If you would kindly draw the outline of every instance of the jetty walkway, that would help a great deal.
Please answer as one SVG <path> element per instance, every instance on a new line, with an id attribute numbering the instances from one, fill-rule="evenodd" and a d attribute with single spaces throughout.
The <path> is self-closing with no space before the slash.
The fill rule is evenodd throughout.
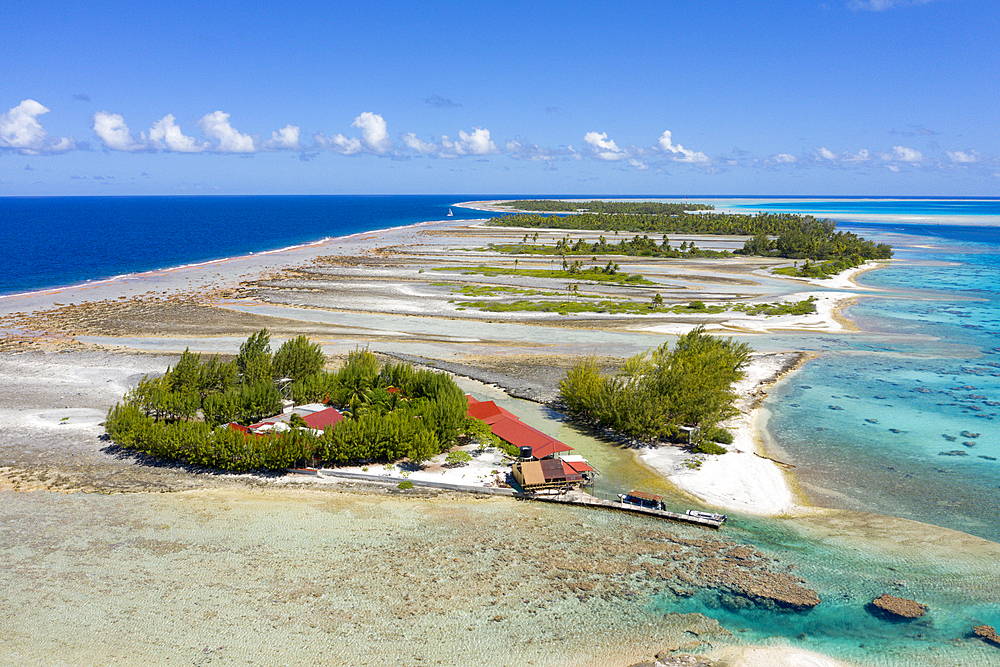
<path id="1" fill-rule="evenodd" d="M 601 508 L 634 513 L 709 527 L 719 529 L 725 520 L 713 519 L 596 498 L 580 491 L 573 491 L 557 494 L 544 494 L 524 493 L 511 488 L 478 486 L 420 480 L 410 480 L 390 476 L 343 472 L 332 469 L 288 469 L 286 472 L 321 477 L 333 477 L 386 484 L 398 484 L 404 481 L 410 481 L 415 486 L 486 495 L 499 495 L 525 500 Z"/>

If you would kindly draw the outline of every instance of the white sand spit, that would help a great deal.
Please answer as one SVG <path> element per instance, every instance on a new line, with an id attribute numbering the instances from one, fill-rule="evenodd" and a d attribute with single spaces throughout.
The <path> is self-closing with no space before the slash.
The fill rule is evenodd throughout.
<path id="1" fill-rule="evenodd" d="M 761 515 L 781 515 L 793 512 L 797 507 L 783 472 L 773 461 L 759 456 L 761 445 L 758 429 L 759 410 L 754 409 L 722 424 L 735 435 L 733 444 L 728 446 L 729 453 L 722 455 L 691 455 L 676 447 L 666 446 L 645 448 L 640 455 L 641 459 L 675 485 L 711 506 Z M 736 386 L 740 396 L 737 406 L 746 411 L 751 403 L 753 393 L 759 390 L 762 384 L 771 381 L 788 360 L 786 354 L 756 356 L 748 367 L 746 377 Z M 688 463 L 695 460 L 700 461 L 700 466 L 696 468 L 689 467 Z"/>

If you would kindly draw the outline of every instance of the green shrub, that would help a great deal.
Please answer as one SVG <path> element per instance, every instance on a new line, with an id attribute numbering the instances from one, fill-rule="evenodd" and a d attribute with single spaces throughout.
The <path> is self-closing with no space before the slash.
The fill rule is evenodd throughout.
<path id="1" fill-rule="evenodd" d="M 736 414 L 732 384 L 743 377 L 743 367 L 748 363 L 751 350 L 746 344 L 707 335 L 701 326 L 680 337 L 672 350 L 666 344 L 648 353 L 643 353 L 628 359 L 615 376 L 602 375 L 594 359 L 584 359 L 569 370 L 560 383 L 560 396 L 571 412 L 634 438 L 649 440 L 674 436 L 680 426 L 700 426 L 707 429 Z"/>
<path id="2" fill-rule="evenodd" d="M 708 440 L 703 440 L 691 449 L 696 453 L 700 453 L 716 455 L 726 454 L 727 450 L 723 447 L 715 443 Z"/>
<path id="3" fill-rule="evenodd" d="M 271 338 L 266 328 L 250 336 L 241 346 L 239 354 L 236 359 L 236 365 L 240 381 L 245 384 L 254 384 L 272 380 L 272 367 L 271 354 L 269 342 Z"/>
<path id="4" fill-rule="evenodd" d="M 472 456 L 467 452 L 459 450 L 448 453 L 446 460 L 446 466 L 455 467 L 466 465 L 472 461 Z"/>
<path id="5" fill-rule="evenodd" d="M 414 484 L 411 480 L 406 480 L 400 483 L 396 486 L 400 489 L 405 490 L 414 488 Z"/>
<path id="6" fill-rule="evenodd" d="M 705 429 L 704 435 L 705 439 L 715 442 L 729 445 L 733 443 L 734 439 L 733 434 L 723 428 L 716 426 Z"/>
<path id="7" fill-rule="evenodd" d="M 285 342 L 274 355 L 272 363 L 273 374 L 275 378 L 283 378 L 287 377 L 296 380 L 318 373 L 326 363 L 326 358 L 319 344 L 311 343 L 303 334 Z"/>

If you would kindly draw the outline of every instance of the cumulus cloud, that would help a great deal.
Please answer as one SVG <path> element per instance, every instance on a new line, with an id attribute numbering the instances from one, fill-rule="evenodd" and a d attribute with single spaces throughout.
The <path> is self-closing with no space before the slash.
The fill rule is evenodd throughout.
<path id="1" fill-rule="evenodd" d="M 584 136 L 584 140 L 598 158 L 608 161 L 616 161 L 629 158 L 629 154 L 626 150 L 619 148 L 614 141 L 609 139 L 607 133 L 598 133 L 593 131 L 588 133 Z"/>
<path id="2" fill-rule="evenodd" d="M 349 138 L 342 134 L 337 134 L 331 137 L 326 136 L 321 132 L 314 135 L 314 142 L 320 148 L 347 155 L 352 155 L 362 152 L 362 143 L 356 138 Z"/>
<path id="3" fill-rule="evenodd" d="M 491 139 L 490 130 L 483 128 L 474 128 L 471 134 L 459 130 L 459 141 L 454 144 L 455 150 L 461 154 L 468 153 L 476 155 L 483 155 L 496 153 L 500 152 L 498 147 Z"/>
<path id="4" fill-rule="evenodd" d="M 132 135 L 129 128 L 120 114 L 112 114 L 105 111 L 94 113 L 93 120 L 93 131 L 108 149 L 119 151 L 132 151 L 143 150 L 148 147 L 145 135 L 140 134 L 140 139 L 136 140 Z"/>
<path id="5" fill-rule="evenodd" d="M 882 158 L 887 161 L 894 161 L 912 163 L 919 163 L 924 159 L 922 154 L 917 150 L 902 146 L 894 146 L 892 154 L 881 154 Z"/>
<path id="6" fill-rule="evenodd" d="M 253 153 L 256 149 L 254 138 L 250 136 L 239 132 L 231 126 L 228 119 L 230 115 L 221 111 L 217 111 L 203 117 L 198 123 L 207 136 L 219 141 L 216 151 L 231 153 Z"/>
<path id="7" fill-rule="evenodd" d="M 149 142 L 152 147 L 177 152 L 201 152 L 211 147 L 208 143 L 200 143 L 192 137 L 184 135 L 175 122 L 175 118 L 171 113 L 151 125 L 149 133 Z"/>
<path id="8" fill-rule="evenodd" d="M 868 161 L 870 158 L 869 152 L 865 149 L 860 150 L 856 153 L 852 153 L 845 151 L 838 153 L 823 147 L 819 147 L 815 149 L 813 154 L 816 160 L 837 163 L 858 163 Z"/>
<path id="9" fill-rule="evenodd" d="M 24 154 L 36 154 L 62 152 L 75 149 L 76 145 L 72 137 L 58 138 L 49 138 L 47 131 L 36 119 L 51 110 L 33 99 L 27 99 L 0 116 L 0 149 L 15 149 Z"/>
<path id="10" fill-rule="evenodd" d="M 953 163 L 974 163 L 978 161 L 979 157 L 979 153 L 973 149 L 969 151 L 946 151 L 946 153 Z"/>
<path id="11" fill-rule="evenodd" d="M 362 133 L 361 142 L 366 149 L 373 153 L 381 155 L 391 151 L 393 147 L 393 143 L 388 134 L 386 122 L 381 115 L 370 112 L 364 112 L 355 118 L 351 126 L 361 129 Z"/>
<path id="12" fill-rule="evenodd" d="M 264 147 L 270 150 L 279 150 L 283 149 L 292 150 L 296 150 L 300 148 L 300 128 L 289 124 L 277 131 L 272 132 L 272 138 L 264 143 Z"/>
<path id="13" fill-rule="evenodd" d="M 790 154 L 784 153 L 779 153 L 772 156 L 771 160 L 777 163 L 794 163 L 798 161 L 796 156 Z"/>
<path id="14" fill-rule="evenodd" d="M 710 161 L 707 155 L 699 151 L 697 152 L 685 149 L 682 145 L 672 143 L 672 132 L 666 129 L 658 140 L 658 145 L 661 150 L 676 155 L 675 159 L 682 162 L 703 163 Z"/>
<path id="15" fill-rule="evenodd" d="M 437 142 L 433 141 L 424 141 L 411 132 L 401 136 L 404 146 L 422 155 L 430 155 L 442 158 L 456 158 L 471 155 L 485 155 L 499 153 L 501 148 L 492 140 L 490 130 L 483 128 L 474 128 L 470 134 L 460 129 L 458 139 L 453 139 L 448 135 L 442 135 Z"/>
<path id="16" fill-rule="evenodd" d="M 405 146 L 418 153 L 424 155 L 431 155 L 440 152 L 441 146 L 433 142 L 426 142 L 418 138 L 415 133 L 410 132 L 402 135 L 402 140 Z"/>

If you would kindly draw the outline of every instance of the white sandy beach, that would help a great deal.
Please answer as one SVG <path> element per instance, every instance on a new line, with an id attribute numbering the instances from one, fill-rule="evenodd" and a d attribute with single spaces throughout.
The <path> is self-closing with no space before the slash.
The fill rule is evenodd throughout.
<path id="1" fill-rule="evenodd" d="M 644 448 L 639 455 L 643 462 L 661 474 L 673 484 L 709 505 L 723 509 L 763 515 L 788 515 L 798 510 L 784 470 L 773 461 L 763 457 L 762 443 L 758 428 L 759 409 L 748 410 L 756 392 L 763 390 L 763 384 L 771 381 L 787 360 L 787 355 L 756 356 L 746 370 L 746 377 L 739 383 L 737 390 L 741 397 L 738 407 L 745 412 L 723 424 L 734 436 L 734 442 L 726 448 L 730 451 L 723 455 L 691 455 L 676 447 L 666 446 Z M 692 468 L 685 463 L 693 459 L 700 459 L 700 467 Z"/>

